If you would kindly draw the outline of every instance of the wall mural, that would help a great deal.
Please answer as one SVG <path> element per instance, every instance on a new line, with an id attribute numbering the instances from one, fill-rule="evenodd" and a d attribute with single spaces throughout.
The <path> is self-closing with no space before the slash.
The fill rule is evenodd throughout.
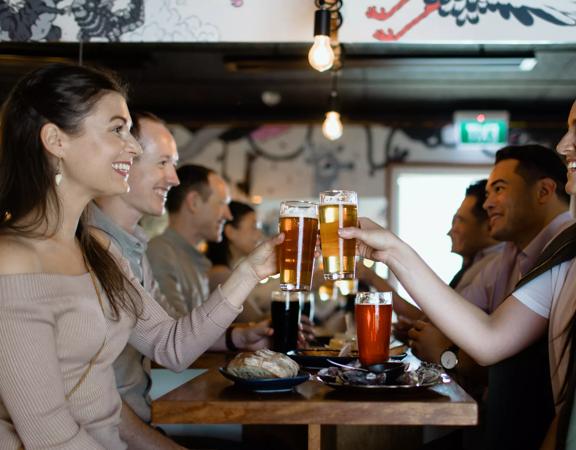
<path id="1" fill-rule="evenodd" d="M 80 41 L 169 42 L 310 42 L 315 6 L 312 0 L 163 0 L 0 0 L 0 41 L 52 41 L 75 42 Z M 338 35 L 341 42 L 408 42 L 445 43 L 466 41 L 477 42 L 575 42 L 576 0 L 345 0 L 342 9 L 344 21 Z"/>
<path id="2" fill-rule="evenodd" d="M 310 125 L 267 125 L 255 128 L 225 128 L 207 127 L 193 132 L 180 126 L 173 128 L 180 151 L 181 161 L 198 163 L 215 169 L 228 180 L 240 196 L 258 195 L 267 198 L 284 198 L 291 196 L 304 198 L 313 197 L 320 191 L 335 188 L 353 189 L 363 196 L 370 197 L 381 196 L 384 189 L 385 168 L 390 164 L 400 162 L 416 163 L 493 164 L 494 150 L 463 150 L 456 148 L 450 123 L 441 128 L 418 128 L 407 125 L 395 127 L 348 125 L 341 140 L 331 142 L 324 138 L 319 127 Z M 539 143 L 553 147 L 563 133 L 562 124 L 556 129 L 546 125 L 531 124 L 520 127 L 512 125 L 510 132 L 510 144 Z M 259 174 L 257 178 L 253 177 L 254 172 Z"/>
<path id="3" fill-rule="evenodd" d="M 376 30 L 373 35 L 375 39 L 382 41 L 398 41 L 406 34 L 432 15 L 436 15 L 440 18 L 454 22 L 459 27 L 477 25 L 489 15 L 495 15 L 507 21 L 516 21 L 527 27 L 531 27 L 539 20 L 561 26 L 574 26 L 576 22 L 576 1 L 572 0 L 486 0 L 482 1 L 474 0 L 412 0 L 394 0 L 393 2 L 387 1 L 381 1 L 387 6 L 369 6 L 366 12 L 366 17 L 380 22 L 387 22 L 397 14 L 410 3 L 419 4 L 420 8 L 410 15 L 398 29 L 389 28 Z"/>

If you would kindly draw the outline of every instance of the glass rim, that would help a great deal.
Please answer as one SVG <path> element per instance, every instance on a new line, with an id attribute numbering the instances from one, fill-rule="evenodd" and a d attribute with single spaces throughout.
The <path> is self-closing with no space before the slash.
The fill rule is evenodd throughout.
<path id="1" fill-rule="evenodd" d="M 324 205 L 336 204 L 351 205 L 358 206 L 358 195 L 356 191 L 346 190 L 328 190 L 326 191 L 322 191 L 319 196 L 321 206 Z M 335 197 L 345 197 L 343 198 L 333 198 Z"/>
<path id="2" fill-rule="evenodd" d="M 286 201 L 282 201 L 280 205 L 279 216 L 280 218 L 291 217 L 302 217 L 314 219 L 318 219 L 318 211 L 319 207 L 318 203 L 309 201 L 293 200 Z M 282 211 L 285 209 L 287 211 Z"/>
<path id="3" fill-rule="evenodd" d="M 393 298 L 393 291 L 379 291 L 375 292 L 371 291 L 364 291 L 360 292 L 357 292 L 355 298 L 355 304 L 375 304 L 382 305 L 392 304 Z"/>
<path id="4" fill-rule="evenodd" d="M 279 290 L 273 290 L 270 294 L 270 301 L 300 301 L 304 299 L 304 294 L 308 291 L 303 291 L 297 290 L 299 291 Z"/>
<path id="5" fill-rule="evenodd" d="M 355 191 L 349 190 L 331 189 L 333 190 L 327 190 L 320 192 L 320 195 L 326 194 L 327 195 L 333 195 L 339 193 L 353 194 L 357 195 L 357 192 Z"/>
<path id="6" fill-rule="evenodd" d="M 283 205 L 284 204 L 292 206 L 301 206 L 299 205 L 311 207 L 314 206 L 318 206 L 318 202 L 311 201 L 305 200 L 284 200 L 279 204 Z"/>

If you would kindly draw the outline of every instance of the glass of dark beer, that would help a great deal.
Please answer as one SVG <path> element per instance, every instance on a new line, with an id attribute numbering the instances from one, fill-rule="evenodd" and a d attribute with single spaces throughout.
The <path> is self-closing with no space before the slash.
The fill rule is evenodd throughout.
<path id="1" fill-rule="evenodd" d="M 274 329 L 273 340 L 273 350 L 284 353 L 297 348 L 298 335 L 301 309 L 305 292 L 273 291 L 271 295 L 271 305 L 272 327 Z"/>
<path id="2" fill-rule="evenodd" d="M 355 279 L 356 243 L 354 239 L 342 239 L 338 234 L 339 228 L 357 226 L 357 195 L 355 191 L 332 190 L 321 192 L 320 197 L 319 217 L 320 237 L 322 250 L 324 277 L 331 280 L 350 279 Z"/>
<path id="3" fill-rule="evenodd" d="M 317 203 L 301 201 L 283 201 L 280 208 L 279 231 L 284 233 L 285 237 L 284 241 L 278 248 L 278 257 L 280 276 L 280 288 L 285 291 L 307 291 L 311 288 L 314 265 L 314 252 L 316 244 L 318 229 L 318 208 Z"/>
<path id="4" fill-rule="evenodd" d="M 315 315 L 315 294 L 312 292 L 305 292 L 303 298 L 303 302 L 301 310 L 302 315 L 307 316 L 312 323 Z"/>

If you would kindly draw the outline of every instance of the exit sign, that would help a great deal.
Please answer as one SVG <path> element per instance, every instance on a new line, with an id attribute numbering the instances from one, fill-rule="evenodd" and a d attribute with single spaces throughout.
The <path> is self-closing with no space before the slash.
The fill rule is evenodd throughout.
<path id="1" fill-rule="evenodd" d="M 507 112 L 493 111 L 478 112 L 468 111 L 461 111 L 454 114 L 454 122 L 456 134 L 456 140 L 458 147 L 463 149 L 496 150 L 506 145 L 508 138 L 508 129 L 509 117 Z"/>

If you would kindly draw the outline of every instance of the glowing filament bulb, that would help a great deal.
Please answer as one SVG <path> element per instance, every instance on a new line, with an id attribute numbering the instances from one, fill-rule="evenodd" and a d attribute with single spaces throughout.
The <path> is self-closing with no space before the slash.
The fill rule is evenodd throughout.
<path id="1" fill-rule="evenodd" d="M 340 114 L 335 111 L 328 111 L 326 115 L 325 121 L 323 122 L 322 129 L 323 134 L 327 139 L 331 140 L 335 140 L 339 139 L 342 135 L 343 131 L 343 126 L 340 118 Z"/>
<path id="2" fill-rule="evenodd" d="M 314 42 L 308 54 L 308 59 L 311 66 L 318 71 L 323 72 L 331 68 L 334 62 L 334 53 L 331 45 L 329 36 L 321 35 L 316 35 L 314 38 Z"/>

